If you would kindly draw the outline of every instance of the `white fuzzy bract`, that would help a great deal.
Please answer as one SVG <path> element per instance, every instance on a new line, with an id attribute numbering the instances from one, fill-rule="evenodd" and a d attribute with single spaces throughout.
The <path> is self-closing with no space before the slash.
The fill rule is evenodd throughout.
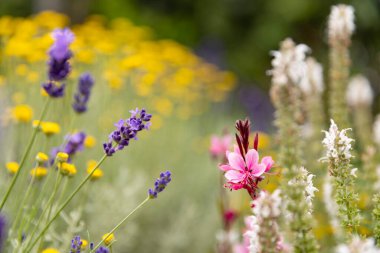
<path id="1" fill-rule="evenodd" d="M 276 85 L 285 85 L 291 82 L 299 86 L 306 85 L 302 83 L 307 81 L 307 66 L 305 61 L 306 53 L 310 51 L 309 47 L 303 44 L 296 45 L 290 38 L 284 40 L 281 44 L 280 50 L 271 52 L 272 56 L 274 57 L 272 61 L 272 70 L 267 72 L 272 76 L 272 83 Z"/>
<path id="2" fill-rule="evenodd" d="M 342 40 L 348 39 L 351 36 L 355 29 L 354 18 L 354 8 L 351 6 L 342 4 L 331 6 L 331 10 L 328 22 L 328 30 L 329 40 L 333 40 L 337 39 Z"/>
<path id="3" fill-rule="evenodd" d="M 353 139 L 349 138 L 346 134 L 346 132 L 351 129 L 347 129 L 339 130 L 338 127 L 331 118 L 331 123 L 329 131 L 322 131 L 325 133 L 325 137 L 322 142 L 326 149 L 326 156 L 321 161 L 326 161 L 330 159 L 336 160 L 340 158 L 345 159 L 349 159 L 352 157 L 351 152 Z"/>
<path id="4" fill-rule="evenodd" d="M 252 220 L 250 228 L 246 233 L 249 237 L 250 241 L 250 248 L 249 246 L 250 253 L 254 253 L 261 252 L 261 248 L 259 235 L 260 229 L 260 225 L 264 219 L 274 219 L 279 217 L 281 213 L 281 203 L 280 190 L 276 190 L 271 194 L 265 191 L 261 191 L 258 197 L 253 202 L 254 206 L 252 210 L 253 212 L 253 216 L 251 216 Z"/>
<path id="5" fill-rule="evenodd" d="M 372 104 L 374 95 L 370 84 L 367 78 L 361 75 L 357 75 L 353 77 L 350 80 L 347 90 L 346 99 L 347 97 L 347 103 L 351 106 L 355 107 L 356 106 L 364 105 L 368 106 Z"/>
<path id="6" fill-rule="evenodd" d="M 322 65 L 317 62 L 314 58 L 310 57 L 308 57 L 306 61 L 307 73 L 306 71 L 307 76 L 307 80 L 303 82 L 299 83 L 302 90 L 305 94 L 311 95 L 315 93 L 322 93 L 324 89 L 323 73 L 323 69 Z"/>
<path id="7" fill-rule="evenodd" d="M 342 244 L 337 247 L 335 252 L 338 253 L 380 253 L 380 249 L 375 246 L 375 240 L 372 238 L 363 239 L 356 235 L 349 244 Z"/>
<path id="8" fill-rule="evenodd" d="M 305 198 L 308 209 L 307 211 L 310 215 L 312 212 L 312 201 L 315 196 L 315 192 L 319 190 L 315 187 L 314 186 L 312 180 L 314 176 L 314 175 L 309 173 L 304 167 L 301 167 L 299 171 L 299 175 L 288 182 L 289 185 L 299 184 L 302 188 L 303 186 L 305 190 Z"/>

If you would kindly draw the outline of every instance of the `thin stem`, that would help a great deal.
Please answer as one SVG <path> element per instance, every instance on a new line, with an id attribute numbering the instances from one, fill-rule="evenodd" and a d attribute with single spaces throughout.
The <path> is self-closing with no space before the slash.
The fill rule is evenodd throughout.
<path id="1" fill-rule="evenodd" d="M 38 241 L 48 229 L 50 226 L 52 224 L 62 211 L 70 202 L 78 192 L 84 186 L 86 182 L 90 180 L 91 177 L 95 171 L 104 161 L 107 157 L 105 153 L 101 159 L 100 159 L 98 163 L 94 168 L 88 175 L 78 186 L 66 200 L 56 212 L 50 220 L 38 235 L 36 239 L 31 243 L 30 247 L 25 250 L 25 253 L 27 253 L 31 251 Z"/>
<path id="2" fill-rule="evenodd" d="M 51 100 L 49 97 L 46 101 L 41 114 L 37 125 L 34 129 L 32 136 L 28 144 L 24 154 L 21 160 L 18 170 L 14 176 L 10 185 L 0 205 L 0 212 L 1 212 L 17 180 L 24 165 L 33 145 L 36 138 L 37 134 L 38 133 L 41 121 L 43 120 L 46 114 L 48 106 Z"/>
<path id="3" fill-rule="evenodd" d="M 26 193 L 23 198 L 20 204 L 19 205 L 20 208 L 18 209 L 15 220 L 14 221 L 11 229 L 12 233 L 13 233 L 16 228 L 17 223 L 18 224 L 20 217 L 22 217 L 21 215 L 24 211 L 24 206 L 30 195 L 33 183 L 34 183 L 34 177 L 31 177 L 31 179 L 29 183 L 27 188 Z"/>
<path id="4" fill-rule="evenodd" d="M 134 213 L 146 203 L 150 200 L 149 196 L 136 207 L 122 220 L 109 232 L 107 236 L 102 239 L 94 248 L 94 249 L 89 252 L 91 253 L 95 252 L 96 249 L 100 247 L 100 246 L 104 241 L 108 239 L 109 235 L 110 236 Z"/>

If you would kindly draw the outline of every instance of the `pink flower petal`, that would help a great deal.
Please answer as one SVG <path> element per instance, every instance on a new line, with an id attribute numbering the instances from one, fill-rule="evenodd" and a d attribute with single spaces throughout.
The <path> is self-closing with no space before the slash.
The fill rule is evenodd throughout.
<path id="1" fill-rule="evenodd" d="M 234 152 L 238 154 L 241 154 L 240 150 L 238 146 L 239 145 L 234 145 Z"/>
<path id="2" fill-rule="evenodd" d="M 245 163 L 241 155 L 233 152 L 232 152 L 228 154 L 228 157 L 229 165 L 236 170 L 244 171 L 245 169 Z"/>
<path id="3" fill-rule="evenodd" d="M 220 170 L 225 171 L 233 170 L 233 168 L 229 165 L 219 165 Z"/>
<path id="4" fill-rule="evenodd" d="M 234 170 L 230 170 L 226 172 L 225 176 L 230 182 L 234 183 L 238 183 L 244 180 L 245 178 L 245 174 L 240 172 L 241 171 Z"/>
<path id="5" fill-rule="evenodd" d="M 266 157 L 263 157 L 261 163 L 265 165 L 266 167 L 266 168 L 265 172 L 269 171 L 274 164 L 274 162 L 272 158 L 273 157 L 268 156 L 264 156 Z"/>
<path id="6" fill-rule="evenodd" d="M 266 169 L 266 165 L 263 164 L 259 164 L 255 166 L 252 171 L 252 175 L 255 177 L 259 177 L 260 176 L 264 173 Z"/>
<path id="7" fill-rule="evenodd" d="M 254 149 L 250 149 L 247 153 L 245 157 L 246 161 L 247 168 L 250 169 L 254 167 L 254 166 L 258 164 L 259 156 L 258 152 L 255 150 Z"/>

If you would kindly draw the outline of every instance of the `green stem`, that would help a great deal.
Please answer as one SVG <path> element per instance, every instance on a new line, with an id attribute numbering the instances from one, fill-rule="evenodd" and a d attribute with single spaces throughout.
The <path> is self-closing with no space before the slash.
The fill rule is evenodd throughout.
<path id="1" fill-rule="evenodd" d="M 86 182 L 90 180 L 91 177 L 95 171 L 104 161 L 107 157 L 105 153 L 101 159 L 100 159 L 98 163 L 94 168 L 88 175 L 78 186 L 66 200 L 56 212 L 50 220 L 38 235 L 36 239 L 31 243 L 30 247 L 25 250 L 25 253 L 27 253 L 31 251 L 38 241 L 48 229 L 53 222 L 57 219 L 59 215 L 62 211 L 70 202 L 78 192 L 84 186 Z"/>
<path id="2" fill-rule="evenodd" d="M 19 168 L 15 175 L 14 176 L 8 189 L 0 205 L 0 212 L 1 212 L 16 182 L 25 163 L 30 152 L 39 130 L 40 124 L 41 122 L 44 118 L 46 114 L 48 106 L 51 100 L 49 97 L 46 101 L 39 119 L 37 126 L 35 127 L 31 138 L 20 163 Z"/>
<path id="3" fill-rule="evenodd" d="M 26 193 L 23 198 L 20 204 L 19 205 L 20 208 L 18 209 L 15 220 L 14 221 L 11 230 L 13 234 L 15 228 L 18 223 L 22 213 L 24 212 L 24 206 L 30 195 L 32 187 L 34 181 L 34 177 L 32 177 L 30 183 L 29 183 L 27 188 Z"/>
<path id="4" fill-rule="evenodd" d="M 109 235 L 110 236 L 134 213 L 146 203 L 150 200 L 149 196 L 136 207 L 122 220 L 109 232 L 107 236 L 100 241 L 94 248 L 94 249 L 89 252 L 91 253 L 95 252 L 96 249 L 100 247 L 100 246 L 104 241 L 108 239 Z"/>
<path id="5" fill-rule="evenodd" d="M 62 178 L 59 172 L 60 171 L 57 171 L 57 175 L 54 186 L 53 191 L 49 198 L 46 206 L 43 210 L 43 211 L 34 227 L 34 228 L 30 234 L 30 238 L 34 238 L 33 237 L 37 231 L 41 223 L 44 219 L 44 218 L 46 211 L 48 211 L 50 216 L 50 214 L 52 205 L 58 188 Z M 48 216 L 47 221 L 49 218 Z"/>

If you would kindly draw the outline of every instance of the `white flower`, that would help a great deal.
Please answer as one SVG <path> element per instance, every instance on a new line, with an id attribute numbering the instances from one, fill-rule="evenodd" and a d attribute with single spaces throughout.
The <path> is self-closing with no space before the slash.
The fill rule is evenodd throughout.
<path id="1" fill-rule="evenodd" d="M 351 106 L 356 107 L 354 106 L 364 105 L 368 106 L 372 104 L 374 95 L 370 84 L 368 80 L 368 79 L 361 75 L 357 75 L 350 79 L 350 81 L 347 90 L 346 99 L 347 97 L 347 103 Z"/>
<path id="2" fill-rule="evenodd" d="M 351 6 L 340 4 L 341 5 L 332 6 L 330 14 L 328 21 L 328 33 L 330 40 L 339 39 L 346 39 L 351 36 L 355 29 L 354 18 L 354 8 Z"/>
<path id="3" fill-rule="evenodd" d="M 299 171 L 299 175 L 288 182 L 289 185 L 299 184 L 303 188 L 304 186 L 306 203 L 308 207 L 308 213 L 312 214 L 312 201 L 315 196 L 315 192 L 319 190 L 313 185 L 312 179 L 314 175 L 309 173 L 304 167 L 301 167 Z"/>
<path id="4" fill-rule="evenodd" d="M 273 69 L 267 72 L 272 76 L 272 82 L 277 85 L 285 85 L 290 82 L 291 82 L 297 85 L 305 85 L 304 82 L 307 82 L 307 66 L 305 60 L 306 54 L 310 49 L 306 45 L 302 44 L 296 45 L 292 40 L 288 38 L 281 43 L 280 51 L 272 51 L 271 53 L 273 57 L 272 64 Z"/>
<path id="5" fill-rule="evenodd" d="M 259 239 L 260 224 L 266 219 L 274 219 L 279 217 L 281 213 L 281 205 L 280 190 L 276 190 L 271 194 L 262 190 L 259 195 L 253 202 L 254 206 L 252 210 L 254 215 L 249 217 L 253 220 L 251 220 L 251 225 L 250 223 L 249 229 L 246 233 L 250 240 L 250 253 L 254 253 L 261 252 L 261 247 Z"/>
<path id="6" fill-rule="evenodd" d="M 331 124 L 329 130 L 330 131 L 322 131 L 325 133 L 325 137 L 322 142 L 326 149 L 326 157 L 322 158 L 322 161 L 326 161 L 328 159 L 333 159 L 335 160 L 339 158 L 337 157 L 342 157 L 345 159 L 350 159 L 351 157 L 351 152 L 352 146 L 351 142 L 354 141 L 346 135 L 346 132 L 352 129 L 347 129 L 339 130 L 337 126 L 333 120 L 331 118 Z"/>
<path id="7" fill-rule="evenodd" d="M 302 90 L 305 94 L 311 95 L 315 93 L 322 93 L 324 89 L 323 74 L 323 70 L 322 65 L 317 62 L 314 58 L 310 57 L 308 57 L 306 61 L 307 73 L 306 71 L 307 76 L 306 81 L 302 82 L 301 82 L 300 86 Z"/>
<path id="8" fill-rule="evenodd" d="M 378 116 L 377 114 L 375 121 L 373 125 L 373 130 L 374 140 L 379 146 L 380 144 L 380 113 Z"/>
<path id="9" fill-rule="evenodd" d="M 337 247 L 335 252 L 338 253 L 364 253 L 362 252 L 369 253 L 380 253 L 380 249 L 375 246 L 375 240 L 372 238 L 363 239 L 356 235 L 355 235 L 350 243 L 346 245 L 342 244 Z"/>

